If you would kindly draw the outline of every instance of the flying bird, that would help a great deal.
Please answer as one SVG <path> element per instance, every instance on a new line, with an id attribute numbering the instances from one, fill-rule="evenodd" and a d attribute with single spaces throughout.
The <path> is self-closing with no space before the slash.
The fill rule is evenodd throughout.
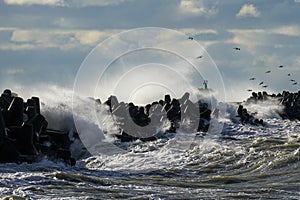
<path id="1" fill-rule="evenodd" d="M 250 78 L 249 80 L 255 80 L 257 78 L 252 77 L 254 78 Z"/>
<path id="2" fill-rule="evenodd" d="M 232 49 L 240 51 L 241 49 L 238 47 L 236 47 Z"/>
<path id="3" fill-rule="evenodd" d="M 251 92 L 252 90 L 253 89 L 248 89 L 247 91 Z"/>
<path id="4" fill-rule="evenodd" d="M 294 81 L 296 80 L 292 79 L 289 81 L 296 82 Z"/>
<path id="5" fill-rule="evenodd" d="M 270 73 L 272 71 L 269 70 L 264 73 Z"/>
<path id="6" fill-rule="evenodd" d="M 281 66 L 280 64 L 279 68 L 283 68 L 282 64 Z"/>
<path id="7" fill-rule="evenodd" d="M 267 88 L 268 86 L 269 85 L 265 85 L 261 87 Z"/>
<path id="8" fill-rule="evenodd" d="M 188 38 L 189 40 L 193 40 L 194 38 L 190 36 Z"/>
<path id="9" fill-rule="evenodd" d="M 293 85 L 297 85 L 297 82 L 294 82 Z"/>
<path id="10" fill-rule="evenodd" d="M 265 82 L 260 82 L 259 85 L 261 85 Z"/>
<path id="11" fill-rule="evenodd" d="M 288 75 L 289 76 L 291 76 L 290 72 Z"/>
<path id="12" fill-rule="evenodd" d="M 198 59 L 203 58 L 203 56 L 201 55 L 196 58 Z"/>

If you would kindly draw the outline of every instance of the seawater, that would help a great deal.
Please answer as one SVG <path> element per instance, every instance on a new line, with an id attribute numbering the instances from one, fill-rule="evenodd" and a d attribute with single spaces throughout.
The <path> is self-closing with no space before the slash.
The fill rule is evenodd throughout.
<path id="1" fill-rule="evenodd" d="M 0 197 L 8 199 L 299 199 L 300 193 L 300 125 L 298 121 L 282 120 L 273 112 L 274 108 L 270 107 L 247 106 L 249 112 L 257 112 L 258 116 L 264 119 L 266 126 L 242 125 L 232 117 L 237 106 L 229 105 L 227 119 L 223 119 L 224 126 L 221 133 L 216 134 L 180 133 L 150 142 L 135 141 L 130 143 L 115 143 L 125 149 L 125 153 L 119 154 L 91 156 L 79 156 L 76 166 L 67 166 L 63 163 L 50 161 L 45 158 L 39 162 L 31 164 L 0 164 Z M 41 107 L 52 128 L 62 129 L 67 128 L 72 129 L 71 113 L 65 104 L 49 102 Z M 74 155 L 76 148 L 81 145 L 75 143 L 73 147 Z M 58 123 L 55 119 L 60 119 Z M 87 127 L 91 123 L 87 122 Z"/>
<path id="2" fill-rule="evenodd" d="M 126 199 L 206 199 L 298 199 L 300 194 L 300 126 L 298 122 L 276 119 L 266 119 L 267 127 L 256 127 L 231 123 L 226 127 L 226 131 L 218 137 L 210 138 L 206 136 L 191 135 L 192 140 L 174 141 L 176 137 L 171 139 L 145 143 L 138 141 L 127 146 L 128 153 L 120 155 L 102 156 L 92 156 L 79 160 L 75 167 L 70 167 L 63 164 L 49 161 L 45 159 L 38 163 L 28 164 L 0 164 L 0 192 L 2 197 L 41 199 L 113 199 L 117 198 Z M 175 148 L 184 145 L 190 148 Z"/>

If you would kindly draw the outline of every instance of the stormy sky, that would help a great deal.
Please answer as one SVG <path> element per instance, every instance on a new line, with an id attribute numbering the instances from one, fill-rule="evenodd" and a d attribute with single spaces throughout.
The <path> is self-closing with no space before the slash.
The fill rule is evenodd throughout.
<path id="1" fill-rule="evenodd" d="M 0 0 L 0 89 L 11 88 L 16 91 L 37 85 L 57 85 L 63 87 L 72 88 L 79 67 L 86 57 L 95 46 L 110 36 L 133 28 L 150 27 L 159 27 L 177 30 L 191 36 L 203 46 L 216 64 L 223 79 L 228 101 L 239 101 L 250 95 L 248 89 L 258 91 L 264 89 L 257 83 L 264 81 L 268 86 L 265 90 L 269 92 L 279 92 L 283 90 L 298 91 L 300 83 L 300 0 L 294 0 L 197 0 L 74 0 Z M 292 85 L 291 79 L 298 81 L 298 85 Z M 250 81 L 250 77 L 256 77 L 255 81 Z M 238 46 L 240 51 L 233 50 Z M 272 70 L 268 75 L 264 72 Z M 284 68 L 279 68 L 280 64 Z"/>

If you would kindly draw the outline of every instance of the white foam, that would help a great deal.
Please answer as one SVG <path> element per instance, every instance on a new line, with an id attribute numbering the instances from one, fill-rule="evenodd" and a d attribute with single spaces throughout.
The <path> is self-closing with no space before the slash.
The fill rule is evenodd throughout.
<path id="1" fill-rule="evenodd" d="M 250 103 L 246 105 L 245 106 L 249 112 L 251 115 L 251 113 L 255 113 L 255 116 L 258 118 L 266 119 L 268 118 L 272 118 L 281 119 L 280 115 L 277 113 L 282 113 L 284 106 L 279 104 L 279 102 L 275 99 L 270 99 L 261 102 L 259 101 L 256 103 Z"/>

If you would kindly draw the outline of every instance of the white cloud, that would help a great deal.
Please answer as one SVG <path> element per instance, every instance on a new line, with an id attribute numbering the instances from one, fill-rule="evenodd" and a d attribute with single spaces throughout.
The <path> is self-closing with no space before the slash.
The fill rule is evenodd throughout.
<path id="1" fill-rule="evenodd" d="M 260 12 L 257 9 L 253 4 L 244 4 L 240 10 L 237 14 L 236 16 L 239 17 L 258 17 L 260 16 Z"/>
<path id="2" fill-rule="evenodd" d="M 101 38 L 105 38 L 105 37 L 109 33 L 101 31 L 77 31 L 75 34 L 75 38 L 79 40 L 80 44 L 85 45 L 93 45 L 97 44 L 100 40 Z"/>
<path id="3" fill-rule="evenodd" d="M 226 41 L 229 44 L 233 45 L 241 46 L 241 50 L 239 58 L 238 58 L 240 62 L 237 64 L 232 61 L 231 60 L 231 64 L 237 66 L 253 66 L 253 68 L 245 67 L 244 69 L 250 72 L 253 76 L 260 77 L 266 79 L 265 74 L 263 70 L 268 70 L 272 67 L 272 75 L 280 77 L 285 77 L 287 73 L 295 74 L 295 78 L 299 72 L 299 56 L 297 55 L 297 51 L 292 51 L 292 49 L 299 46 L 295 43 L 295 47 L 291 46 L 291 44 L 282 44 L 282 40 L 278 40 L 278 34 L 284 34 L 279 38 L 284 38 L 283 41 L 288 40 L 291 36 L 295 36 L 300 33 L 300 28 L 295 25 L 290 27 L 286 26 L 279 27 L 275 29 L 232 29 L 227 31 L 233 34 L 233 38 Z M 280 84 L 275 83 L 276 77 L 271 77 L 267 82 L 271 83 L 277 87 L 281 88 Z M 282 65 L 286 66 L 284 71 L 276 70 L 277 66 Z M 279 49 L 277 53 L 276 47 L 284 48 L 286 51 Z M 242 57 L 246 55 L 249 57 Z"/>
<path id="4" fill-rule="evenodd" d="M 0 27 L 0 31 L 13 31 L 17 29 L 13 27 Z"/>
<path id="5" fill-rule="evenodd" d="M 181 13 L 188 15 L 197 15 L 201 16 L 210 17 L 217 14 L 218 11 L 215 5 L 206 5 L 204 1 L 202 0 L 181 0 L 179 5 L 179 9 Z"/>
<path id="6" fill-rule="evenodd" d="M 55 6 L 74 7 L 78 7 L 97 6 L 101 6 L 118 5 L 125 2 L 131 1 L 133 0 L 4 0 L 4 3 L 11 5 L 20 5 L 18 6 L 25 5 L 40 5 Z"/>
<path id="7" fill-rule="evenodd" d="M 16 30 L 14 31 L 13 32 L 13 33 L 11 37 L 11 41 L 16 42 L 31 42 L 36 38 L 34 33 L 33 31 L 25 30 Z"/>
<path id="8" fill-rule="evenodd" d="M 4 3 L 11 5 L 41 5 L 58 6 L 63 6 L 63 0 L 4 0 Z"/>
<path id="9" fill-rule="evenodd" d="M 67 50 L 71 48 L 83 48 L 88 47 L 88 48 L 96 46 L 100 42 L 114 34 L 119 33 L 124 30 L 120 29 L 98 30 L 83 30 L 79 29 L 63 30 L 57 29 L 53 30 L 43 29 L 34 29 L 30 30 L 26 29 L 20 29 L 11 27 L 13 28 L 5 28 L 0 29 L 12 31 L 12 34 L 9 42 L 4 43 L 0 44 L 0 49 L 5 50 L 21 50 L 53 48 L 58 48 L 63 50 Z M 191 35 L 212 34 L 217 34 L 217 31 L 212 29 L 203 29 L 186 28 L 182 29 L 178 29 L 178 31 L 185 33 L 188 35 L 193 34 Z M 68 23 L 63 19 L 58 21 L 62 23 Z M 212 41 L 209 41 L 205 47 L 212 43 Z"/>
<path id="10" fill-rule="evenodd" d="M 28 50 L 32 49 L 36 49 L 36 45 L 24 44 L 17 45 L 15 44 L 1 44 L 0 46 L 0 50 L 16 51 Z"/>
<path id="11" fill-rule="evenodd" d="M 288 36 L 300 36 L 300 26 L 296 25 L 288 25 L 290 26 L 285 26 L 277 28 L 272 30 L 272 32 L 279 34 L 285 35 Z"/>
<path id="12" fill-rule="evenodd" d="M 105 6 L 114 5 L 118 5 L 122 3 L 131 1 L 133 0 L 64 0 L 66 6 L 75 7 L 79 7 L 96 6 Z"/>
<path id="13" fill-rule="evenodd" d="M 0 44 L 0 49 L 5 50 L 22 50 L 37 49 L 54 48 L 58 48 L 63 50 L 67 50 L 73 48 L 83 48 L 88 47 L 88 48 L 96 46 L 100 42 L 110 36 L 110 35 L 121 31 L 122 30 L 100 30 L 102 31 L 96 30 L 54 30 L 36 29 L 30 30 L 18 29 L 10 28 L 12 34 L 9 42 Z"/>
<path id="14" fill-rule="evenodd" d="M 235 44 L 239 46 L 244 46 L 241 48 L 245 48 L 253 54 L 255 53 L 257 47 L 260 46 L 265 45 L 266 41 L 265 39 L 266 37 L 267 32 L 263 29 L 232 29 L 227 31 L 233 34 L 233 38 L 226 41 L 227 43 L 231 43 Z"/>
<path id="15" fill-rule="evenodd" d="M 300 35 L 300 26 L 296 25 L 291 25 L 287 26 L 281 26 L 276 28 L 262 29 L 232 29 L 227 31 L 231 33 L 234 35 L 232 39 L 226 41 L 226 42 L 231 43 L 237 44 L 238 45 L 242 45 L 252 52 L 255 52 L 257 47 L 262 46 L 266 46 L 281 47 L 285 46 L 285 47 L 289 46 L 287 45 L 288 44 L 282 45 L 279 40 L 278 42 L 273 39 L 276 34 L 280 34 L 281 35 L 286 36 L 286 39 L 290 37 L 299 37 Z"/>
<path id="16" fill-rule="evenodd" d="M 193 28 L 180 28 L 182 29 L 177 29 L 180 31 L 189 35 L 190 35 L 194 36 L 192 35 L 208 34 L 218 34 L 218 32 L 216 30 L 212 29 L 203 29 L 197 28 L 199 29 Z"/>

